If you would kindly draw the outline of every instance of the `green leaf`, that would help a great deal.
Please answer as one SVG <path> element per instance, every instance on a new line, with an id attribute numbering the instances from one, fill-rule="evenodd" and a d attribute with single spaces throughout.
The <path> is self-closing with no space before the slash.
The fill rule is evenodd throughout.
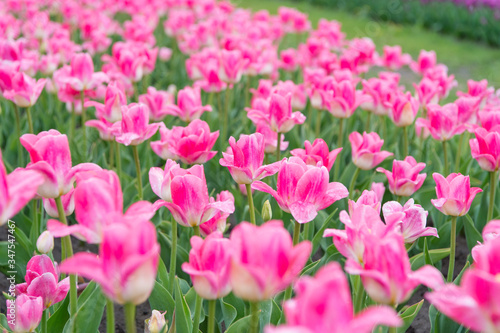
<path id="1" fill-rule="evenodd" d="M 464 225 L 467 244 L 469 251 L 471 251 L 473 247 L 483 240 L 481 235 L 475 226 L 473 221 L 469 214 L 466 214 L 466 218 L 464 221 Z"/>
<path id="2" fill-rule="evenodd" d="M 192 325 L 191 314 L 189 308 L 183 295 L 181 291 L 178 278 L 176 278 L 175 289 L 175 300 L 176 332 L 192 332 Z"/>
<path id="3" fill-rule="evenodd" d="M 450 250 L 449 248 L 444 248 L 440 249 L 437 249 L 429 250 L 428 253 L 432 262 L 437 262 L 448 256 L 449 256 Z M 421 267 L 425 265 L 425 261 L 424 254 L 420 253 L 410 258 L 410 261 L 412 270 L 416 270 Z"/>
<path id="4" fill-rule="evenodd" d="M 259 303 L 260 316 L 259 317 L 260 327 L 264 327 L 270 324 L 272 313 L 273 304 L 272 306 L 272 300 L 267 300 Z"/>
<path id="5" fill-rule="evenodd" d="M 278 325 L 280 319 L 282 315 L 282 311 L 280 307 L 273 298 L 272 303 L 272 313 L 270 323 L 273 325 Z"/>
<path id="6" fill-rule="evenodd" d="M 326 219 L 321 227 L 316 233 L 312 241 L 312 250 L 311 255 L 313 255 L 318 250 L 321 240 L 323 239 L 323 235 L 324 231 L 332 220 L 338 209 L 335 209 Z"/>
<path id="7" fill-rule="evenodd" d="M 195 309 L 197 294 L 194 288 L 190 288 L 186 294 L 185 297 L 186 302 L 189 308 L 191 313 L 194 318 Z M 204 307 L 202 305 L 200 315 L 200 324 L 204 321 L 206 316 L 205 313 Z"/>
<path id="8" fill-rule="evenodd" d="M 424 240 L 424 251 L 423 249 L 424 257 L 424 261 L 426 265 L 433 265 L 433 262 L 431 256 L 430 257 L 427 241 L 427 237 L 425 237 Z"/>
<path id="9" fill-rule="evenodd" d="M 312 275 L 312 273 L 317 265 L 320 263 L 321 259 L 318 260 L 313 262 L 309 264 L 305 267 L 303 269 L 300 275 L 302 276 L 305 275 Z"/>
<path id="10" fill-rule="evenodd" d="M 250 315 L 240 319 L 230 326 L 225 332 L 226 333 L 238 333 L 247 332 L 251 319 L 251 315 Z"/>
<path id="11" fill-rule="evenodd" d="M 158 268 L 158 272 L 157 277 L 161 284 L 166 287 L 167 285 L 168 287 L 168 272 L 166 267 L 165 264 L 161 258 L 160 257 Z"/>
<path id="12" fill-rule="evenodd" d="M 230 304 L 226 302 L 221 298 L 222 299 L 219 299 L 221 306 L 223 316 L 223 320 L 225 324 L 225 327 L 229 327 L 237 316 L 237 311 L 235 307 Z"/>
<path id="13" fill-rule="evenodd" d="M 51 315 L 47 322 L 47 328 L 48 332 L 59 333 L 63 332 L 65 324 L 70 318 L 68 310 L 69 300 L 69 294 L 63 301 L 56 311 Z"/>
<path id="14" fill-rule="evenodd" d="M 170 320 L 172 318 L 175 308 L 175 302 L 170 292 L 157 281 L 156 280 L 154 288 L 149 298 L 149 301 L 151 309 L 161 311 L 159 312 L 167 311 L 167 316 Z M 171 322 L 171 320 L 168 321 Z"/>
<path id="15" fill-rule="evenodd" d="M 76 313 L 67 323 L 64 328 L 63 332 L 68 333 L 72 332 L 74 327 L 78 328 L 78 333 L 95 333 L 97 332 L 102 319 L 103 314 L 106 303 L 106 299 L 101 290 L 96 284 L 92 281 L 78 299 L 78 309 Z"/>
<path id="16" fill-rule="evenodd" d="M 397 332 L 400 333 L 404 333 L 411 325 L 415 318 L 419 312 L 425 300 L 421 300 L 421 301 L 405 309 L 400 315 L 401 318 L 404 322 L 403 326 L 397 328 Z"/>

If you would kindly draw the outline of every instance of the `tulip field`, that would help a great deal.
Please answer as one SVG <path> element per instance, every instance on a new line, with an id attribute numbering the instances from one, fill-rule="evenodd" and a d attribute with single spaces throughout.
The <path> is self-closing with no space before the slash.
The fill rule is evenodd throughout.
<path id="1" fill-rule="evenodd" d="M 500 174 L 500 92 L 485 78 L 455 76 L 438 50 L 424 49 L 411 56 L 403 45 L 378 45 L 368 36 L 348 37 L 339 21 L 329 19 L 311 20 L 307 12 L 284 5 L 276 11 L 245 9 L 227 0 L 7 0 L 0 2 L 0 284 L 3 294 L 0 317 L 0 332 L 77 333 L 261 333 L 431 332 L 435 333 L 500 332 L 500 195 L 496 193 Z"/>

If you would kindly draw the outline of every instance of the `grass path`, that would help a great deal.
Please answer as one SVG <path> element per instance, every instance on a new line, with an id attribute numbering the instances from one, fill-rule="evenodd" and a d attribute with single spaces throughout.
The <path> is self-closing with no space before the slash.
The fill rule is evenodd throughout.
<path id="1" fill-rule="evenodd" d="M 462 41 L 450 36 L 441 35 L 418 27 L 403 26 L 384 22 L 377 22 L 361 15 L 355 15 L 342 11 L 318 7 L 302 2 L 275 0 L 236 0 L 235 3 L 239 6 L 253 10 L 266 9 L 275 14 L 280 6 L 294 7 L 308 14 L 315 26 L 320 18 L 334 19 L 342 23 L 343 30 L 348 38 L 361 37 L 370 37 L 375 43 L 379 52 L 384 45 L 401 45 L 404 51 L 411 54 L 416 59 L 421 49 L 436 51 L 439 62 L 444 63 L 449 67 L 450 73 L 454 74 L 459 82 L 460 88 L 464 88 L 468 79 L 480 80 L 486 78 L 494 87 L 500 87 L 500 50 L 469 41 Z"/>

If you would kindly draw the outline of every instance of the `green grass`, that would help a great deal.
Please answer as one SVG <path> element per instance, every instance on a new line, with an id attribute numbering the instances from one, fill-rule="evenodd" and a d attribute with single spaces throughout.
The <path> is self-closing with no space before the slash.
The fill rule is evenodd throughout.
<path id="1" fill-rule="evenodd" d="M 294 7 L 308 14 L 314 26 L 320 18 L 333 19 L 342 23 L 342 27 L 348 38 L 361 37 L 370 37 L 375 43 L 379 52 L 384 45 L 401 45 L 404 51 L 416 58 L 421 49 L 436 51 L 439 62 L 448 65 L 450 74 L 454 74 L 459 84 L 459 88 L 464 89 L 467 79 L 481 80 L 485 78 L 494 86 L 500 86 L 500 49 L 490 47 L 469 41 L 462 41 L 452 37 L 438 34 L 416 26 L 404 26 L 383 22 L 377 22 L 362 15 L 354 15 L 346 12 L 318 7 L 302 2 L 274 0 L 241 0 L 235 1 L 238 6 L 255 10 L 266 9 L 275 14 L 280 6 Z"/>

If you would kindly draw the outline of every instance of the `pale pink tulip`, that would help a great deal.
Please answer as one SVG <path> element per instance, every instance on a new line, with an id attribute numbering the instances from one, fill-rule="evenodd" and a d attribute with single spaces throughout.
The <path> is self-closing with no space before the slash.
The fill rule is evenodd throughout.
<path id="1" fill-rule="evenodd" d="M 349 215 L 353 215 L 356 210 L 361 206 L 368 206 L 380 213 L 382 205 L 381 199 L 375 191 L 371 190 L 364 190 L 360 196 L 356 201 L 352 200 L 348 200 L 348 207 Z"/>
<path id="2" fill-rule="evenodd" d="M 14 301 L 8 300 L 6 302 L 7 312 L 6 316 L 8 325 L 14 333 L 19 333 L 34 332 L 41 321 L 44 308 L 42 297 L 34 297 L 23 294 L 20 294 Z"/>
<path id="3" fill-rule="evenodd" d="M 69 277 L 59 282 L 59 273 L 51 259 L 46 255 L 43 254 L 32 257 L 27 263 L 25 279 L 26 282 L 16 285 L 16 294 L 25 294 L 34 297 L 41 297 L 43 301 L 43 305 L 44 309 L 48 308 L 52 305 L 61 301 L 66 297 L 70 287 Z"/>
<path id="4" fill-rule="evenodd" d="M 339 148 L 335 149 L 330 152 L 328 146 L 324 140 L 320 138 L 313 140 L 315 141 L 311 144 L 307 139 L 304 144 L 305 149 L 298 148 L 291 151 L 291 155 L 301 158 L 306 164 L 316 166 L 324 166 L 330 171 L 338 155 L 343 148 Z"/>
<path id="5" fill-rule="evenodd" d="M 298 223 L 306 223 L 312 221 L 317 215 L 318 211 L 327 208 L 336 201 L 348 196 L 348 192 L 343 184 L 335 182 L 329 182 L 329 174 L 327 168 L 323 166 L 322 167 L 307 165 L 299 157 L 292 157 L 287 160 L 283 160 L 278 173 L 277 190 L 275 190 L 265 183 L 261 181 L 254 182 L 252 188 L 272 195 L 276 200 L 281 209 L 291 214 Z"/>
<path id="6" fill-rule="evenodd" d="M 203 298 L 213 300 L 226 296 L 231 290 L 230 278 L 231 258 L 231 244 L 229 240 L 224 238 L 221 232 L 215 232 L 210 234 L 204 241 L 201 237 L 195 236 L 191 237 L 191 249 L 189 253 L 189 262 L 183 263 L 182 270 L 190 275 L 195 291 Z"/>
<path id="7" fill-rule="evenodd" d="M 174 96 L 167 91 L 159 91 L 154 87 L 148 87 L 147 93 L 139 96 L 139 102 L 147 106 L 149 112 L 149 116 L 152 121 L 161 121 L 166 115 L 171 114 L 169 107 L 171 105 L 174 103 Z"/>
<path id="8" fill-rule="evenodd" d="M 490 172 L 495 172 L 500 169 L 500 131 L 495 131 L 493 130 L 488 132 L 485 128 L 479 128 L 475 130 L 475 134 L 476 138 L 470 140 L 470 145 L 472 157 L 477 160 L 480 167 L 484 170 Z"/>
<path id="9" fill-rule="evenodd" d="M 356 89 L 356 83 L 352 80 L 343 80 L 334 84 L 331 91 L 326 91 L 322 94 L 323 104 L 326 108 L 334 117 L 341 118 L 348 118 L 352 116 L 357 108 L 362 104 L 371 100 L 371 98 L 363 93 L 363 91 Z"/>
<path id="10" fill-rule="evenodd" d="M 64 76 L 61 82 L 69 85 L 73 90 L 81 92 L 81 91 L 94 90 L 98 86 L 104 82 L 108 81 L 107 75 L 102 72 L 94 72 L 94 66 L 93 61 L 91 57 L 88 53 L 77 53 L 72 57 L 70 65 L 70 71 L 68 76 Z"/>
<path id="11" fill-rule="evenodd" d="M 380 151 L 384 142 L 376 132 L 368 133 L 364 132 L 362 136 L 359 132 L 352 132 L 349 136 L 349 141 L 351 142 L 353 163 L 359 168 L 363 170 L 369 170 L 374 168 L 388 157 L 394 154 L 387 151 Z"/>
<path id="12" fill-rule="evenodd" d="M 464 176 L 458 173 L 453 173 L 445 178 L 445 177 L 438 173 L 434 173 L 433 177 L 436 184 L 436 191 L 437 199 L 431 199 L 431 203 L 440 211 L 444 214 L 450 216 L 462 216 L 467 214 L 476 195 L 483 190 L 479 188 L 470 186 L 470 180 L 469 176 Z"/>
<path id="13" fill-rule="evenodd" d="M 285 140 L 285 135 L 274 132 L 272 130 L 267 124 L 263 123 L 257 123 L 256 126 L 256 132 L 261 134 L 264 136 L 265 144 L 265 154 L 272 154 L 276 152 L 278 143 L 278 138 L 279 136 L 281 141 L 280 144 L 280 150 L 285 152 L 288 147 L 289 142 Z"/>
<path id="14" fill-rule="evenodd" d="M 244 58 L 243 53 L 239 50 L 222 50 L 220 57 L 220 71 L 219 76 L 221 80 L 227 83 L 232 84 L 238 83 L 241 79 L 243 73 L 245 69 L 249 63 L 249 59 Z"/>
<path id="15" fill-rule="evenodd" d="M 178 117 L 182 120 L 188 123 L 196 119 L 199 119 L 205 111 L 210 112 L 212 111 L 212 107 L 209 105 L 202 106 L 200 87 L 190 88 L 192 87 L 186 87 L 178 91 L 177 98 L 177 105 L 171 104 L 166 108 L 170 111 L 168 113 Z"/>
<path id="16" fill-rule="evenodd" d="M 346 332 L 367 333 L 372 332 L 377 325 L 399 326 L 403 323 L 394 309 L 384 306 L 372 306 L 359 313 L 354 314 L 349 284 L 339 263 L 333 262 L 321 268 L 314 277 L 305 276 L 299 279 L 295 285 L 296 297 L 284 303 L 284 312 L 287 324 L 283 326 L 273 327 L 268 326 L 264 332 L 269 333 L 342 333 Z"/>
<path id="17" fill-rule="evenodd" d="M 265 152 L 264 136 L 258 132 L 250 135 L 241 135 L 237 142 L 232 136 L 229 140 L 230 147 L 223 155 L 219 162 L 222 166 L 227 167 L 236 183 L 241 184 L 252 184 L 254 181 L 259 180 L 272 175 L 279 171 L 280 161 L 267 165 L 263 165 Z"/>
<path id="18" fill-rule="evenodd" d="M 80 252 L 61 263 L 60 271 L 69 274 L 77 274 L 95 281 L 100 284 L 105 295 L 119 304 L 131 303 L 137 305 L 147 300 L 154 286 L 160 253 L 160 247 L 156 238 L 156 231 L 154 225 L 148 221 L 134 221 L 130 223 L 118 222 L 104 228 L 102 241 L 98 255 L 87 252 Z"/>
<path id="19" fill-rule="evenodd" d="M 435 140 L 442 141 L 446 141 L 452 138 L 456 135 L 463 133 L 466 129 L 466 125 L 459 122 L 458 115 L 458 108 L 456 104 L 450 103 L 443 106 L 440 106 L 436 104 L 431 104 L 427 106 L 427 115 L 428 119 L 421 118 L 417 119 L 417 124 L 427 129 Z"/>
<path id="20" fill-rule="evenodd" d="M 105 94 L 104 104 L 92 101 L 86 102 L 84 107 L 88 107 L 92 106 L 96 108 L 96 117 L 99 119 L 104 119 L 109 122 L 113 123 L 122 119 L 122 114 L 121 107 L 127 105 L 127 100 L 125 94 L 121 88 L 116 83 L 112 83 L 107 86 Z"/>
<path id="21" fill-rule="evenodd" d="M 74 189 L 71 189 L 68 193 L 61 196 L 61 202 L 63 207 L 64 215 L 69 216 L 73 213 L 75 208 L 74 195 Z M 49 198 L 43 198 L 43 205 L 46 212 L 50 217 L 55 218 L 59 218 L 59 214 L 57 205 L 55 199 Z"/>
<path id="22" fill-rule="evenodd" d="M 311 250 L 311 243 L 307 241 L 302 242 L 294 246 L 290 235 L 283 225 L 282 221 L 273 220 L 258 226 L 245 222 L 238 224 L 233 230 L 230 237 L 232 257 L 230 277 L 233 293 L 238 297 L 250 301 L 260 301 L 272 298 L 295 280 L 309 258 Z"/>
<path id="23" fill-rule="evenodd" d="M 377 172 L 383 172 L 386 176 L 388 180 L 390 192 L 395 195 L 408 197 L 413 195 L 423 184 L 427 175 L 426 173 L 420 174 L 421 171 L 425 168 L 426 164 L 424 163 L 417 163 L 414 157 L 408 155 L 403 161 L 395 160 L 393 162 L 392 172 L 382 168 L 377 168 Z"/>
<path id="24" fill-rule="evenodd" d="M 152 137 L 155 134 L 162 123 L 155 123 L 149 124 L 149 112 L 147 107 L 143 104 L 133 103 L 122 107 L 122 119 L 113 125 L 115 138 L 116 142 L 126 145 L 138 145 Z"/>
<path id="25" fill-rule="evenodd" d="M 414 83 L 413 85 L 415 89 L 420 104 L 425 107 L 429 104 L 438 104 L 440 100 L 441 92 L 441 88 L 438 81 L 434 81 L 426 77 L 424 77 L 418 85 Z"/>
<path id="26" fill-rule="evenodd" d="M 150 169 L 149 174 L 149 178 L 152 190 L 159 197 L 164 201 L 170 202 L 172 201 L 171 186 L 172 179 L 176 176 L 183 176 L 187 174 L 191 174 L 201 178 L 203 175 L 203 167 L 200 165 L 195 165 L 188 169 L 183 169 L 179 164 L 174 161 L 169 159 L 166 163 L 164 170 L 160 168 L 154 167 Z"/>
<path id="27" fill-rule="evenodd" d="M 410 126 L 414 121 L 419 110 L 419 104 L 417 100 L 411 96 L 411 95 L 408 91 L 406 94 L 400 93 L 395 94 L 394 100 L 386 106 L 389 108 L 389 117 L 397 127 L 403 127 Z"/>

